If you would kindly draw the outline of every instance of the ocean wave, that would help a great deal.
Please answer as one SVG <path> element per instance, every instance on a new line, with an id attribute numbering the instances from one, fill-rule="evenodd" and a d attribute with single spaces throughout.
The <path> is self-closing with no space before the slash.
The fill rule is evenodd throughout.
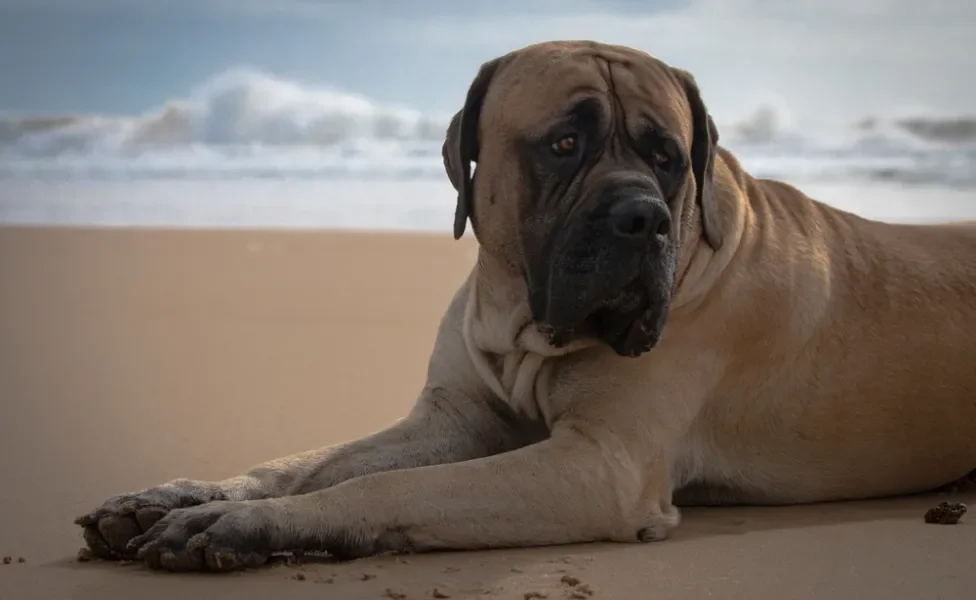
<path id="1" fill-rule="evenodd" d="M 381 106 L 361 96 L 327 89 L 310 88 L 254 70 L 234 69 L 215 78 L 192 92 L 188 97 L 172 100 L 143 115 L 114 117 L 94 115 L 25 117 L 0 117 L 0 146 L 24 155 L 52 156 L 82 152 L 125 153 L 184 146 L 304 146 L 331 148 L 358 142 L 432 142 L 442 139 L 450 116 L 424 114 L 412 109 Z"/>
<path id="2" fill-rule="evenodd" d="M 20 116 L 0 114 L 0 177 L 190 178 L 263 177 L 318 178 L 353 176 L 384 177 L 438 177 L 444 174 L 439 151 L 450 115 L 427 113 L 403 107 L 381 105 L 365 97 L 332 89 L 306 86 L 258 71 L 240 68 L 223 73 L 182 97 L 161 103 L 158 108 L 136 116 L 75 115 Z M 719 125 L 723 144 L 738 153 L 746 167 L 758 176 L 821 179 L 874 179 L 976 186 L 976 117 L 922 113 L 871 116 L 853 123 L 830 127 L 819 124 L 798 125 L 783 103 L 761 103 L 747 118 Z"/>

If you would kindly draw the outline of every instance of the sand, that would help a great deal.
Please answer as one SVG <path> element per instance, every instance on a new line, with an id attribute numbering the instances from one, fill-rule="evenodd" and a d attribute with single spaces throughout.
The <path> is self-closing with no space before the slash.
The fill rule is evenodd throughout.
<path id="1" fill-rule="evenodd" d="M 749 599 L 862 598 L 965 598 L 976 591 L 976 519 L 972 513 L 955 526 L 925 524 L 923 514 L 944 499 L 976 504 L 974 493 L 798 507 L 685 510 L 685 524 L 667 542 L 647 545 L 606 544 L 376 558 L 341 564 L 282 565 L 223 576 L 153 573 L 140 566 L 75 562 L 81 532 L 70 520 L 111 495 L 179 477 L 222 478 L 266 459 L 359 436 L 383 426 L 409 409 L 421 385 L 438 318 L 475 257 L 473 244 L 436 236 L 319 232 L 111 230 L 0 227 L 0 556 L 11 556 L 10 564 L 0 564 L 0 599 L 173 598 L 176 593 L 195 598 L 473 598 L 738 598 Z"/>

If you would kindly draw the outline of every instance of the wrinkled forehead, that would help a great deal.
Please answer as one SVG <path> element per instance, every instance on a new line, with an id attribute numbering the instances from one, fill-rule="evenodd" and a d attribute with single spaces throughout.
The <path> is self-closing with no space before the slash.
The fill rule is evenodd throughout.
<path id="1" fill-rule="evenodd" d="M 540 134 L 564 117 L 580 101 L 591 98 L 599 100 L 605 117 L 629 120 L 639 119 L 648 120 L 687 139 L 691 136 L 691 115 L 684 91 L 668 66 L 647 54 L 613 47 L 557 46 L 540 48 L 531 47 L 514 54 L 492 82 L 485 99 L 481 117 L 481 127 L 487 131 L 508 136 Z"/>

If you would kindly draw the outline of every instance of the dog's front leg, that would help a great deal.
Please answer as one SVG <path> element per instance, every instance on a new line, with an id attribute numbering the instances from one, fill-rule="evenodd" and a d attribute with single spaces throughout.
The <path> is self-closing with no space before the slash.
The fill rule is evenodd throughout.
<path id="1" fill-rule="evenodd" d="M 273 460 L 253 468 L 243 475 L 212 482 L 187 479 L 179 479 L 138 491 L 114 496 L 92 511 L 78 518 L 75 522 L 84 528 L 84 537 L 90 549 L 103 558 L 128 558 L 132 556 L 126 549 L 129 540 L 145 531 L 170 510 L 222 502 L 268 499 L 320 490 L 366 474 L 467 460 L 506 451 L 534 440 L 533 434 L 513 426 L 492 410 L 490 404 L 466 399 L 458 394 L 450 396 L 445 390 L 426 389 L 409 415 L 387 429 L 354 441 Z"/>
<path id="2" fill-rule="evenodd" d="M 220 502 L 236 502 L 267 499 L 321 490 L 367 474 L 468 460 L 507 451 L 540 439 L 547 434 L 532 425 L 517 422 L 507 407 L 500 405 L 481 381 L 468 358 L 460 331 L 464 297 L 463 290 L 455 299 L 443 322 L 431 357 L 427 383 L 410 413 L 392 426 L 360 439 L 269 461 L 241 475 L 218 481 L 179 479 L 133 492 L 115 495 L 75 521 L 83 527 L 85 540 L 92 551 L 104 558 L 131 557 L 127 547 L 130 540 L 144 532 L 169 511 Z"/>
<path id="3" fill-rule="evenodd" d="M 631 458 L 636 455 L 611 436 L 591 435 L 586 428 L 570 424 L 556 428 L 549 439 L 502 454 L 457 463 L 372 474 L 309 494 L 265 500 L 218 503 L 173 511 L 131 544 L 150 567 L 178 570 L 225 570 L 260 564 L 272 553 L 297 550 L 326 551 L 345 557 L 359 557 L 387 551 L 416 551 L 545 545 L 595 541 L 644 541 L 663 538 L 678 521 L 678 512 L 671 508 L 665 454 L 641 453 L 640 465 Z"/>

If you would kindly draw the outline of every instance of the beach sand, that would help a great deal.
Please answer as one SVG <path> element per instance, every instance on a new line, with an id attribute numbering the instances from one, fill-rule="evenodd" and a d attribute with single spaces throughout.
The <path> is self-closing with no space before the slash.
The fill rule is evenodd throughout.
<path id="1" fill-rule="evenodd" d="M 923 512 L 947 497 L 933 495 L 880 501 L 795 507 L 685 510 L 685 521 L 668 542 L 645 545 L 605 544 L 375 558 L 339 564 L 282 565 L 222 576 L 153 573 L 140 566 L 75 562 L 82 536 L 71 520 L 111 495 L 180 477 L 223 478 L 270 458 L 353 438 L 382 427 L 406 412 L 419 392 L 440 314 L 475 259 L 473 243 L 422 235 L 319 232 L 114 230 L 5 227 L 0 232 L 0 556 L 11 555 L 11 564 L 0 564 L 0 599 L 206 598 L 467 598 L 610 598 L 629 599 L 724 598 L 795 600 L 810 598 L 963 598 L 976 596 L 976 513 L 955 527 L 924 524 Z M 976 504 L 976 494 L 958 494 L 950 498 Z"/>

